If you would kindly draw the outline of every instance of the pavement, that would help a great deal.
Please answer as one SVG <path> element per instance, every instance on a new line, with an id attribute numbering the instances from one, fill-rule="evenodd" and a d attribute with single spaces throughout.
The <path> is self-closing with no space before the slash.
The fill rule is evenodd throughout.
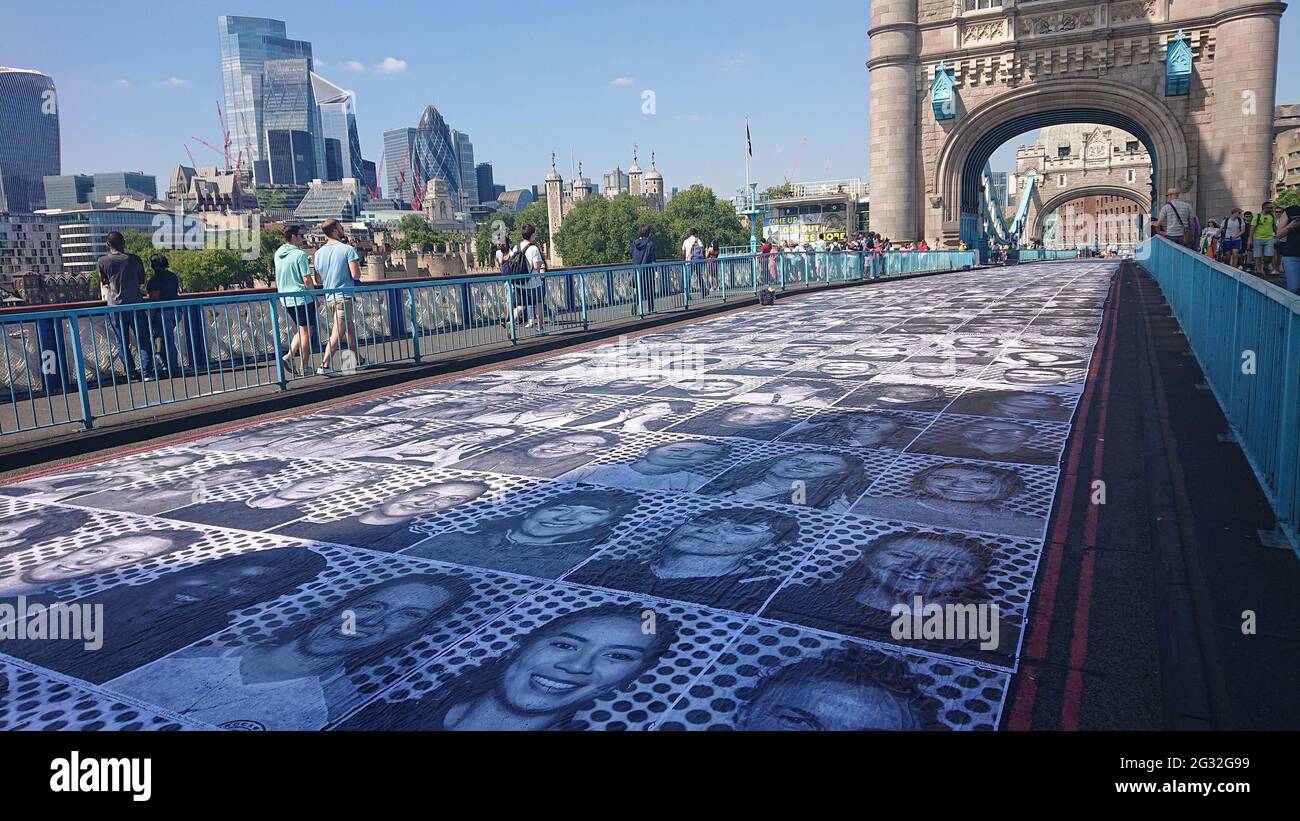
<path id="1" fill-rule="evenodd" d="M 1251 538 L 1270 518 L 1239 449 L 1218 441 L 1212 395 L 1195 389 L 1195 361 L 1181 355 L 1152 281 L 1115 261 L 1079 261 L 961 272 L 797 298 L 416 386 L 343 399 L 109 453 L 106 461 L 53 466 L 0 488 L 0 729 L 1128 729 L 1295 726 L 1296 559 Z M 54 601 L 84 635 L 42 638 Z M 1256 611 L 1260 630 L 1239 640 L 1242 609 Z"/>

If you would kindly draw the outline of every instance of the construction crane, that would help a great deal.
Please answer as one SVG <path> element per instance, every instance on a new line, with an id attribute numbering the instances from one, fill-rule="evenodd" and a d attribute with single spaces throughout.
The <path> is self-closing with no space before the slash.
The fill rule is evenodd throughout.
<path id="1" fill-rule="evenodd" d="M 380 197 L 380 188 L 383 172 L 385 158 L 385 154 L 381 153 L 376 169 L 375 180 L 375 185 L 369 188 L 369 195 L 372 200 L 378 200 Z"/>
<path id="2" fill-rule="evenodd" d="M 806 136 L 801 139 L 800 145 L 793 160 L 792 165 L 791 175 L 785 179 L 787 183 L 792 183 L 797 177 L 797 170 L 802 154 L 806 147 L 808 141 Z"/>
<path id="3" fill-rule="evenodd" d="M 231 170 L 231 159 L 230 155 L 231 139 L 229 130 L 227 127 L 222 109 L 219 101 L 216 101 L 216 109 L 223 139 L 223 155 L 226 169 Z"/>

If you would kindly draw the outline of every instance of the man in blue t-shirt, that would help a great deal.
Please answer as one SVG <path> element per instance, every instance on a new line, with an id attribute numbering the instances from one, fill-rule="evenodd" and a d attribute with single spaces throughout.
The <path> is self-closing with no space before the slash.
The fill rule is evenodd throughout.
<path id="1" fill-rule="evenodd" d="M 322 356 L 321 364 L 315 372 L 320 376 L 328 373 L 334 352 L 340 348 L 340 335 L 348 350 L 355 355 L 355 366 L 360 367 L 368 363 L 359 353 L 353 314 L 354 296 L 352 291 L 360 282 L 359 258 L 355 248 L 343 242 L 345 233 L 339 220 L 329 219 L 320 226 L 328 242 L 314 252 L 314 267 L 326 293 L 325 300 L 331 311 L 331 335 Z"/>

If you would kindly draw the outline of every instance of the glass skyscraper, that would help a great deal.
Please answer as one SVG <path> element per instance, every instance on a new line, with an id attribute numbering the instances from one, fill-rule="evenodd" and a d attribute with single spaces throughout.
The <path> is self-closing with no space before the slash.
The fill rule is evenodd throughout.
<path id="1" fill-rule="evenodd" d="M 408 203 L 411 199 L 413 189 L 411 169 L 411 157 L 414 151 L 416 129 L 407 127 L 384 131 L 385 197 Z"/>
<path id="2" fill-rule="evenodd" d="M 326 178 L 325 152 L 319 111 L 313 91 L 309 58 L 266 60 L 263 67 L 263 123 L 265 138 L 262 157 L 267 161 L 269 173 L 268 183 L 276 185 L 306 185 L 314 179 Z"/>
<path id="3" fill-rule="evenodd" d="M 60 135 L 56 92 L 52 78 L 37 71 L 0 66 L 0 212 L 27 214 L 45 206 L 44 177 L 61 174 Z"/>
<path id="4" fill-rule="evenodd" d="M 419 176 L 418 183 L 426 188 L 430 181 L 436 178 L 445 181 L 453 202 L 459 202 L 462 189 L 461 167 L 451 132 L 442 116 L 432 104 L 424 110 L 416 130 L 411 162 Z"/>
<path id="5" fill-rule="evenodd" d="M 361 181 L 366 177 L 357 126 L 353 93 L 339 87 L 314 72 L 311 76 L 313 90 L 320 113 L 323 139 L 337 141 L 341 158 L 339 179 L 351 177 Z"/>
<path id="6" fill-rule="evenodd" d="M 284 21 L 238 16 L 220 16 L 218 20 L 219 34 L 219 49 L 224 90 L 226 123 L 231 135 L 231 158 L 242 162 L 242 168 L 253 169 L 256 162 L 266 160 L 264 135 L 263 102 L 264 64 L 270 60 L 305 59 L 310 70 L 313 50 L 309 42 L 288 39 Z M 323 147 L 313 146 L 317 151 L 312 163 L 323 153 Z"/>
<path id="7" fill-rule="evenodd" d="M 472 142 L 467 134 L 452 129 L 452 135 L 457 154 L 460 170 L 462 199 L 459 206 L 461 210 L 480 203 Z"/>

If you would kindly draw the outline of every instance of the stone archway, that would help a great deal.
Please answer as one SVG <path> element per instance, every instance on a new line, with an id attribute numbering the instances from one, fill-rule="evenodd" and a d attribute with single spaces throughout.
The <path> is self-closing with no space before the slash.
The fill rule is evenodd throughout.
<path id="1" fill-rule="evenodd" d="M 1035 212 L 1029 221 L 1030 231 L 1029 236 L 1035 239 L 1041 238 L 1043 233 L 1043 223 L 1047 216 L 1072 201 L 1094 196 L 1111 196 L 1120 197 L 1133 201 L 1145 213 L 1151 213 L 1152 205 L 1150 198 L 1139 193 L 1128 187 L 1107 185 L 1077 187 L 1053 196 L 1036 206 Z"/>
<path id="2" fill-rule="evenodd" d="M 1047 126 L 1079 122 L 1116 126 L 1135 135 L 1145 144 L 1153 159 L 1153 189 L 1161 191 L 1174 187 L 1187 191 L 1186 198 L 1195 203 L 1196 170 L 1178 120 L 1161 99 L 1136 88 L 1109 81 L 1095 80 L 1086 90 L 1077 88 L 1072 81 L 1045 81 L 1004 94 L 966 115 L 958 126 L 953 127 L 939 151 L 926 187 L 931 199 L 925 217 L 925 236 L 935 236 L 954 243 L 961 235 L 962 214 L 976 211 L 978 175 L 993 150 L 1019 133 Z"/>
<path id="3" fill-rule="evenodd" d="M 897 239 L 939 238 L 951 244 L 961 235 L 963 199 L 969 200 L 968 160 L 992 147 L 980 144 L 1005 128 L 1025 130 L 1065 122 L 1092 122 L 1119 128 L 1142 137 L 1159 168 L 1153 186 L 1160 194 L 1174 186 L 1187 193 L 1200 214 L 1226 213 L 1233 205 L 1262 202 L 1269 194 L 1280 16 L 1287 6 L 1272 0 L 1199 0 L 1194 5 L 1163 0 L 1058 0 L 1049 4 L 1024 0 L 872 0 L 871 13 L 869 186 L 872 229 Z M 941 96 L 931 98 L 931 85 L 941 67 L 948 76 L 936 85 Z M 1166 53 L 1178 58 L 1168 76 Z"/>

